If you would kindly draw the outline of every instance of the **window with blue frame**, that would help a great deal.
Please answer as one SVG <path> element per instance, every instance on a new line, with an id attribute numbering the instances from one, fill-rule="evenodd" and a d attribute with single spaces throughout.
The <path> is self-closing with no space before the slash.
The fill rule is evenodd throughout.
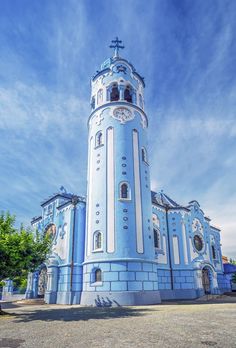
<path id="1" fill-rule="evenodd" d="M 153 229 L 154 239 L 154 247 L 158 249 L 160 248 L 160 234 L 157 228 L 155 228 Z"/>
<path id="2" fill-rule="evenodd" d="M 216 257 L 216 251 L 214 245 L 211 246 L 212 253 L 212 257 L 215 261 Z"/>

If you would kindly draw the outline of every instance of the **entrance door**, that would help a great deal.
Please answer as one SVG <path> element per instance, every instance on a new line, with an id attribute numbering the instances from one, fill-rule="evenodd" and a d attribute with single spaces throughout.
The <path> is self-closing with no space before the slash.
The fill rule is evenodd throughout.
<path id="1" fill-rule="evenodd" d="M 40 274 L 39 273 L 38 286 L 38 296 L 40 297 L 44 297 L 47 286 L 47 269 L 45 266 L 43 269 L 42 267 Z"/>
<path id="2" fill-rule="evenodd" d="M 205 294 L 210 294 L 210 281 L 209 270 L 207 268 L 203 268 L 202 273 L 202 281 L 203 287 Z"/>

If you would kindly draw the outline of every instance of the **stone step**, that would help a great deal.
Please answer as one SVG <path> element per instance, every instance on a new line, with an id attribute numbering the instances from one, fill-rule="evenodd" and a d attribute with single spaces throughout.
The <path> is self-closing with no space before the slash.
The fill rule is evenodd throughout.
<path id="1" fill-rule="evenodd" d="M 212 300 L 221 299 L 225 297 L 224 295 L 218 295 L 208 294 L 210 295 L 205 295 L 195 300 L 198 301 L 208 301 Z"/>
<path id="2" fill-rule="evenodd" d="M 236 291 L 234 292 L 228 292 L 224 293 L 224 295 L 232 297 L 236 297 Z"/>

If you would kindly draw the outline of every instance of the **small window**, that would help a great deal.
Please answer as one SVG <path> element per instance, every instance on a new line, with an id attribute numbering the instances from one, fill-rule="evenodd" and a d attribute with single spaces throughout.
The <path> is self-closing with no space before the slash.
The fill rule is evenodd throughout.
<path id="1" fill-rule="evenodd" d="M 119 99 L 119 90 L 117 84 L 114 84 L 112 87 L 111 91 L 110 100 L 111 101 L 118 101 Z"/>
<path id="2" fill-rule="evenodd" d="M 212 257 L 215 261 L 216 257 L 216 253 L 215 248 L 212 244 L 211 248 L 212 250 Z"/>
<path id="3" fill-rule="evenodd" d="M 154 212 L 152 215 L 153 224 L 157 227 L 159 228 L 160 226 L 160 221 L 158 217 Z"/>
<path id="4" fill-rule="evenodd" d="M 142 151 L 141 149 L 142 153 L 142 161 L 146 163 L 147 165 L 148 163 L 148 161 L 146 148 L 142 147 Z"/>
<path id="5" fill-rule="evenodd" d="M 93 247 L 94 251 L 102 250 L 102 233 L 100 231 L 96 231 L 94 234 L 93 241 Z"/>
<path id="6" fill-rule="evenodd" d="M 97 93 L 97 103 L 98 105 L 102 103 L 103 101 L 103 91 L 101 88 Z"/>
<path id="7" fill-rule="evenodd" d="M 132 96 L 131 89 L 128 85 L 125 89 L 124 94 L 124 100 L 126 100 L 128 102 L 132 103 Z"/>
<path id="8" fill-rule="evenodd" d="M 101 146 L 103 143 L 103 135 L 101 131 L 100 131 L 96 134 L 95 141 L 95 147 Z"/>
<path id="9" fill-rule="evenodd" d="M 102 274 L 101 269 L 96 269 L 95 274 L 95 279 L 94 277 L 95 282 L 101 282 L 102 280 Z"/>
<path id="10" fill-rule="evenodd" d="M 121 198 L 127 199 L 128 197 L 128 185 L 124 183 L 124 184 L 121 185 Z"/>
<path id="11" fill-rule="evenodd" d="M 120 199 L 125 200 L 129 200 L 130 198 L 130 191 L 129 186 L 127 182 L 124 182 L 120 184 Z"/>
<path id="12" fill-rule="evenodd" d="M 154 228 L 153 230 L 154 238 L 154 247 L 159 249 L 160 247 L 160 237 L 159 232 L 158 230 Z"/>

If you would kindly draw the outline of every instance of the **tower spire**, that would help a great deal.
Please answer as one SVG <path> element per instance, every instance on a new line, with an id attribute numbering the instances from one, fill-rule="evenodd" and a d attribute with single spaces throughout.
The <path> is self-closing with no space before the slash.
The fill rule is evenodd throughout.
<path id="1" fill-rule="evenodd" d="M 115 59 L 117 57 L 119 57 L 119 49 L 124 49 L 125 46 L 121 45 L 122 41 L 123 40 L 119 40 L 117 36 L 114 41 L 113 39 L 111 42 L 113 43 L 108 47 L 113 48 L 114 48 L 114 55 Z"/>

